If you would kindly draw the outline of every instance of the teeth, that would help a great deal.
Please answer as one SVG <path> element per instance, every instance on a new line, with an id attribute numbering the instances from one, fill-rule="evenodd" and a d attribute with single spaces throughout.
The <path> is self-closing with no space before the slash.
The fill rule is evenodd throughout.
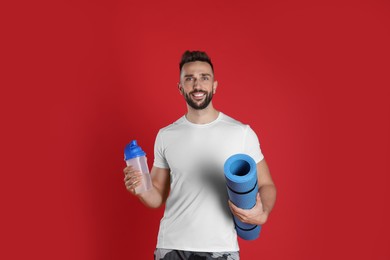
<path id="1" fill-rule="evenodd" d="M 203 96 L 205 94 L 203 93 L 195 93 L 194 96 L 199 97 Z"/>

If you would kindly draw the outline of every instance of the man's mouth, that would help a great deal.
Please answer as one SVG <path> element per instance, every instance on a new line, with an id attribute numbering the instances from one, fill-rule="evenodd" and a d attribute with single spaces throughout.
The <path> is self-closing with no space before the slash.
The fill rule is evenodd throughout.
<path id="1" fill-rule="evenodd" d="M 205 92 L 195 92 L 191 94 L 194 98 L 194 99 L 199 100 L 203 98 L 206 94 Z"/>

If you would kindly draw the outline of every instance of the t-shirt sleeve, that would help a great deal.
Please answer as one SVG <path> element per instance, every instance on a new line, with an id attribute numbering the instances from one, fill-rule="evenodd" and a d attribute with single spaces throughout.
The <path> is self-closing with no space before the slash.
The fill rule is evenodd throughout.
<path id="1" fill-rule="evenodd" d="M 162 134 L 160 129 L 156 137 L 154 148 L 154 166 L 160 168 L 169 169 L 169 166 L 165 157 L 165 150 L 162 138 Z"/>
<path id="2" fill-rule="evenodd" d="M 244 146 L 245 153 L 252 157 L 255 161 L 257 163 L 264 159 L 260 146 L 260 143 L 258 138 L 256 134 L 250 127 L 251 126 L 247 126 L 245 135 Z"/>

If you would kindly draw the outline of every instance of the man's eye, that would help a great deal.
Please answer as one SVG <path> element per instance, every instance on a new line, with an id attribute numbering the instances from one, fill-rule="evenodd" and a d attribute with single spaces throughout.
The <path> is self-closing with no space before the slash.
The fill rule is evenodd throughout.
<path id="1" fill-rule="evenodd" d="M 184 80 L 187 81 L 192 81 L 194 79 L 192 77 L 188 77 Z"/>
<path id="2" fill-rule="evenodd" d="M 210 80 L 209 79 L 209 77 L 207 76 L 203 76 L 202 75 L 201 80 L 206 81 Z"/>

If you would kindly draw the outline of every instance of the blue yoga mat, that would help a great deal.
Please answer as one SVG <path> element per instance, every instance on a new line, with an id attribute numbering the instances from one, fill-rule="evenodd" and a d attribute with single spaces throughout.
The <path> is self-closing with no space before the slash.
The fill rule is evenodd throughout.
<path id="1" fill-rule="evenodd" d="M 254 207 L 256 203 L 256 198 L 258 190 L 257 177 L 257 172 L 256 163 L 253 158 L 245 154 L 235 154 L 227 159 L 224 165 L 224 171 L 227 185 L 227 189 L 229 198 L 237 207 L 245 209 L 250 209 Z M 253 240 L 258 238 L 262 227 L 258 225 L 253 225 L 241 222 L 237 217 L 233 216 L 236 230 L 239 237 L 246 240 Z"/>

